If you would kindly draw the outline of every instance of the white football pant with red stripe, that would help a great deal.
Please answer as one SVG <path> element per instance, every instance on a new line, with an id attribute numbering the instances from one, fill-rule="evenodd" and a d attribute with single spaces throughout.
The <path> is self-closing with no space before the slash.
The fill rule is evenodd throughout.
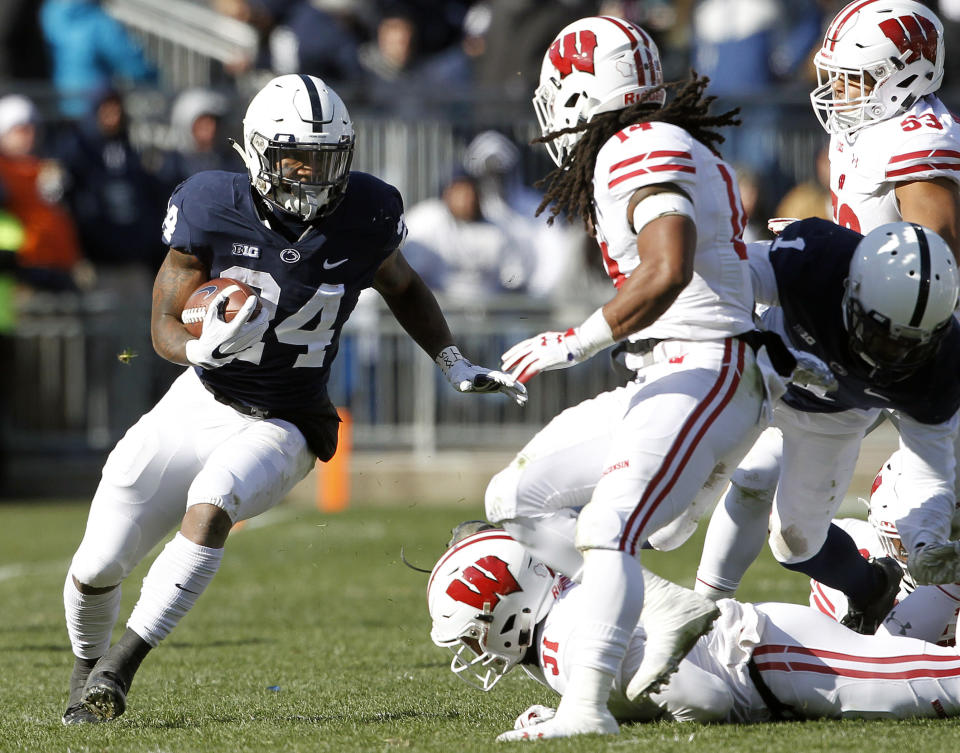
<path id="1" fill-rule="evenodd" d="M 714 499 L 723 491 L 728 475 L 758 436 L 764 393 L 752 349 L 734 338 L 701 342 L 667 341 L 655 347 L 653 364 L 638 372 L 638 381 L 583 402 L 559 414 L 520 451 L 512 463 L 491 480 L 486 493 L 486 515 L 491 522 L 500 523 L 543 561 L 576 579 L 583 562 L 577 549 L 599 548 L 624 550 L 634 556 L 650 534 L 674 520 L 704 494 Z"/>
<path id="2" fill-rule="evenodd" d="M 960 716 L 960 657 L 956 650 L 915 639 L 885 635 L 864 636 L 847 629 L 816 611 L 800 605 L 768 603 L 756 605 L 757 611 L 767 618 L 752 653 L 753 659 L 763 681 L 779 702 L 794 707 L 802 717 L 891 718 Z"/>

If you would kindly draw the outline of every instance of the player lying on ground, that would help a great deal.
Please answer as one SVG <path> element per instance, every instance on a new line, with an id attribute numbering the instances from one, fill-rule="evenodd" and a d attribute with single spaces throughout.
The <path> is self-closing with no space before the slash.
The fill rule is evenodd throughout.
<path id="1" fill-rule="evenodd" d="M 645 636 L 642 620 L 632 633 L 623 663 L 613 681 L 608 707 L 619 721 L 653 720 L 755 722 L 795 718 L 878 718 L 944 717 L 960 715 L 960 657 L 955 650 L 915 639 L 885 635 L 865 636 L 848 629 L 807 606 L 782 603 L 747 604 L 724 599 L 718 603 L 721 614 L 708 634 L 700 638 L 662 691 L 630 702 L 624 693 L 643 656 Z M 501 677 L 518 665 L 534 679 L 562 695 L 570 684 L 569 639 L 585 620 L 583 588 L 534 559 L 502 529 L 490 528 L 453 543 L 433 568 L 427 589 L 432 641 L 453 651 L 451 670 L 472 685 L 489 691 Z M 534 705 L 518 717 L 514 731 L 497 739 L 538 739 L 538 726 L 553 717 L 554 709 Z"/>
<path id="2" fill-rule="evenodd" d="M 909 508 L 910 485 L 901 470 L 901 454 L 898 450 L 883 464 L 873 483 L 868 508 L 868 520 L 841 518 L 832 522 L 852 538 L 861 555 L 867 558 L 888 556 L 895 559 L 904 571 L 896 604 L 884 618 L 877 632 L 912 637 L 944 645 L 955 645 L 957 613 L 960 608 L 960 583 L 918 585 L 908 568 L 907 553 L 895 523 L 905 502 Z M 839 622 L 848 612 L 847 598 L 842 592 L 811 579 L 810 605 Z M 960 510 L 954 512 L 951 537 L 955 540 L 960 533 Z"/>

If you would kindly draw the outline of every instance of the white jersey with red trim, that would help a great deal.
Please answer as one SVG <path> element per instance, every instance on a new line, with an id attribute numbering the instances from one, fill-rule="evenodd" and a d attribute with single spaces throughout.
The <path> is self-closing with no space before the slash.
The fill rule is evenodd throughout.
<path id="1" fill-rule="evenodd" d="M 865 126 L 851 135 L 832 135 L 830 146 L 830 185 L 835 223 L 865 234 L 885 223 L 903 221 L 894 191 L 898 183 L 944 177 L 960 184 L 960 124 L 937 97 L 931 94 L 919 100 L 902 115 Z"/>
<path id="2" fill-rule="evenodd" d="M 955 645 L 957 622 L 957 613 L 960 609 L 960 588 L 953 586 L 922 586 L 914 588 L 902 580 L 901 585 L 894 608 L 887 617 L 881 630 L 896 635 L 906 635 L 944 645 Z M 867 521 L 850 518 L 840 518 L 832 522 L 851 536 L 863 558 L 888 556 L 873 525 Z M 844 593 L 811 579 L 810 606 L 838 622 L 847 614 L 848 600 Z"/>
<path id="3" fill-rule="evenodd" d="M 697 238 L 693 279 L 655 323 L 633 335 L 631 339 L 667 339 L 700 340 L 718 339 L 752 330 L 753 296 L 745 246 L 741 236 L 746 221 L 733 169 L 683 129 L 667 123 L 653 122 L 630 126 L 611 137 L 597 154 L 593 190 L 597 219 L 597 234 L 607 271 L 618 288 L 640 263 L 636 245 L 636 237 L 626 208 L 636 189 L 657 184 L 671 183 L 683 190 L 692 201 L 696 215 Z"/>

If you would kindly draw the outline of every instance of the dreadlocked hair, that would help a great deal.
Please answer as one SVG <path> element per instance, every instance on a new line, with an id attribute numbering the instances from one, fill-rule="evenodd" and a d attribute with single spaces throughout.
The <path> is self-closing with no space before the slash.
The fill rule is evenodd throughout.
<path id="1" fill-rule="evenodd" d="M 553 132 L 535 139 L 533 143 L 546 143 L 564 134 L 584 132 L 582 136 L 561 165 L 536 184 L 546 189 L 536 213 L 538 217 L 552 203 L 548 225 L 561 213 L 569 222 L 578 216 L 591 234 L 596 220 L 592 198 L 592 184 L 597 154 L 602 146 L 615 134 L 629 126 L 657 121 L 671 124 L 682 128 L 719 157 L 717 146 L 726 139 L 715 128 L 739 125 L 739 107 L 717 115 L 710 115 L 708 110 L 717 97 L 703 95 L 710 78 L 692 72 L 689 80 L 665 84 L 651 90 L 642 101 L 623 109 L 599 114 L 587 122 Z M 649 102 L 650 96 L 665 89 L 680 89 L 673 100 L 661 108 Z"/>

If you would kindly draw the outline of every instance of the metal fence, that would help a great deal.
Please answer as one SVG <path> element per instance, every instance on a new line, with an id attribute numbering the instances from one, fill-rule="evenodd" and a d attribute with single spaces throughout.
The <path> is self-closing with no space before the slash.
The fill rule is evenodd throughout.
<path id="1" fill-rule="evenodd" d="M 106 296 L 40 296 L 24 308 L 13 342 L 4 443 L 12 457 L 40 454 L 58 456 L 109 449 L 131 423 L 154 403 L 182 368 L 163 361 L 149 348 L 149 310 L 132 308 Z M 330 392 L 335 404 L 352 412 L 355 446 L 360 449 L 389 448 L 432 454 L 441 449 L 518 447 L 558 411 L 615 384 L 618 379 L 606 359 L 598 358 L 569 371 L 544 374 L 532 388 L 530 402 L 522 409 L 500 395 L 464 396 L 453 391 L 435 365 L 409 338 L 375 296 L 346 325 L 330 379 Z M 547 307 L 531 307 L 528 301 L 507 298 L 496 302 L 484 313 L 448 309 L 448 320 L 464 353 L 476 362 L 495 367 L 502 352 L 519 339 L 555 325 L 554 313 Z"/>

